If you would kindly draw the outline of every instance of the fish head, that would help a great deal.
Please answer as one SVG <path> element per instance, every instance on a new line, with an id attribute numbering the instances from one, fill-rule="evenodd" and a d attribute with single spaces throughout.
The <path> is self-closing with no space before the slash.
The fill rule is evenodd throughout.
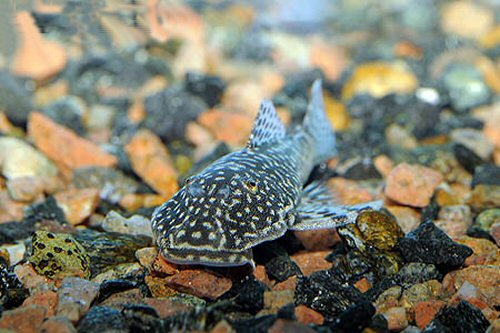
<path id="1" fill-rule="evenodd" d="M 237 266 L 247 264 L 253 265 L 251 248 L 259 243 L 277 238 L 284 234 L 287 229 L 283 205 L 278 199 L 276 191 L 266 178 L 243 167 L 235 168 L 230 169 L 226 168 L 209 170 L 187 179 L 185 184 L 173 197 L 154 212 L 152 219 L 152 228 L 155 241 L 165 259 L 178 264 L 199 264 L 213 266 Z"/>

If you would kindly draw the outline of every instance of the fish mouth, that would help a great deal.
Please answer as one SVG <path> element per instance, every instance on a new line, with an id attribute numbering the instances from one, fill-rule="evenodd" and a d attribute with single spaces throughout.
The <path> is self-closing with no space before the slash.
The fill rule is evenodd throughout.
<path id="1" fill-rule="evenodd" d="M 202 249 L 176 248 L 167 248 L 165 249 L 161 249 L 161 254 L 166 261 L 181 265 L 199 265 L 221 267 L 244 266 L 242 265 L 249 264 L 255 269 L 255 264 L 253 261 L 252 249 L 240 252 L 216 251 L 210 251 Z"/>

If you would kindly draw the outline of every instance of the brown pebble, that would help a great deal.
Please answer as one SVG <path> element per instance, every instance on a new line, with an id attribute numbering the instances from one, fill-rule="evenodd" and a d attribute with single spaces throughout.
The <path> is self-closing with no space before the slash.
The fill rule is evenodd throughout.
<path id="1" fill-rule="evenodd" d="M 319 251 L 315 252 L 303 252 L 297 253 L 291 256 L 291 258 L 299 267 L 302 273 L 306 276 L 318 271 L 328 269 L 332 267 L 332 263 L 326 260 L 325 257 L 332 252 L 330 251 Z"/>
<path id="2" fill-rule="evenodd" d="M 421 329 L 424 329 L 434 318 L 436 314 L 442 307 L 446 305 L 446 303 L 442 301 L 438 300 L 430 300 L 428 301 L 424 301 L 416 303 L 413 309 L 414 310 L 415 320 L 416 325 Z"/>
<path id="3" fill-rule="evenodd" d="M 17 308 L 12 310 L 4 311 L 0 319 L 0 329 L 11 330 L 17 333 L 37 333 L 39 328 L 43 321 L 46 316 L 47 310 L 45 307 L 36 305 L 29 305 L 29 306 Z"/>
<path id="4" fill-rule="evenodd" d="M 405 163 L 401 163 L 394 168 L 387 177 L 385 192 L 387 197 L 399 203 L 415 207 L 424 207 L 428 205 L 436 187 L 440 184 L 443 179 L 442 175 L 438 172 L 426 167 L 419 165 L 413 165 Z"/>
<path id="5" fill-rule="evenodd" d="M 322 314 L 304 305 L 298 305 L 294 310 L 295 315 L 297 319 L 297 321 L 305 325 L 311 324 L 322 325 L 323 325 L 324 321 L 324 318 Z"/>
<path id="6" fill-rule="evenodd" d="M 205 298 L 215 300 L 230 289 L 232 285 L 231 280 L 225 277 L 220 276 L 208 271 L 202 270 L 187 269 L 181 271 L 175 275 L 164 278 L 166 284 L 175 290 L 193 295 L 201 298 Z"/>

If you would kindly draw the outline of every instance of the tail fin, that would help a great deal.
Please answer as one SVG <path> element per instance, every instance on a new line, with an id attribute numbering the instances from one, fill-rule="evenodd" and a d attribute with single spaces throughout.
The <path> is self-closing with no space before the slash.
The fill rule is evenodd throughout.
<path id="1" fill-rule="evenodd" d="M 304 130 L 314 139 L 315 157 L 314 164 L 318 164 L 337 155 L 335 133 L 329 120 L 326 116 L 322 93 L 322 81 L 318 78 L 313 84 L 311 91 L 311 97 L 303 124 Z"/>

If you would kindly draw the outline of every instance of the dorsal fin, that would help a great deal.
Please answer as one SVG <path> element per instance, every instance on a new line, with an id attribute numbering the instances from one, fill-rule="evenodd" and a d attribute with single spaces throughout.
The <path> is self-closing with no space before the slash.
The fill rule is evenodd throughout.
<path id="1" fill-rule="evenodd" d="M 253 129 L 248 141 L 247 146 L 249 148 L 255 148 L 275 141 L 284 138 L 286 134 L 286 130 L 284 125 L 279 118 L 274 106 L 271 101 L 264 100 L 261 104 L 258 114 L 254 123 Z"/>

